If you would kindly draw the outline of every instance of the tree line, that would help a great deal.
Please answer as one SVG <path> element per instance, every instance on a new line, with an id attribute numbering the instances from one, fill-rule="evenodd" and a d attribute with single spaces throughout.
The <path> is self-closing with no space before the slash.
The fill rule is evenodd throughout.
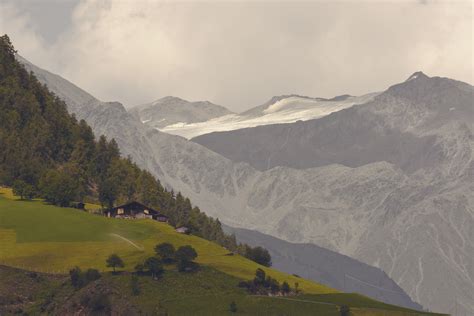
<path id="1" fill-rule="evenodd" d="M 192 234 L 217 243 L 252 260 L 267 266 L 271 266 L 271 257 L 266 249 L 237 243 L 234 235 L 225 234 L 219 221 L 206 215 L 187 198 L 166 188 L 149 172 L 140 168 L 128 158 L 121 157 L 118 146 L 114 139 L 109 140 L 103 135 L 97 141 L 91 129 L 84 120 L 77 120 L 74 115 L 69 115 L 65 102 L 49 91 L 47 87 L 39 82 L 33 73 L 28 73 L 25 69 L 15 58 L 16 52 L 8 36 L 0 36 L 0 184 L 12 187 L 15 194 L 25 199 L 42 198 L 48 202 L 63 207 L 71 206 L 73 202 L 88 202 L 99 203 L 105 209 L 134 200 L 153 207 L 169 217 L 169 223 L 174 226 L 187 226 Z"/>

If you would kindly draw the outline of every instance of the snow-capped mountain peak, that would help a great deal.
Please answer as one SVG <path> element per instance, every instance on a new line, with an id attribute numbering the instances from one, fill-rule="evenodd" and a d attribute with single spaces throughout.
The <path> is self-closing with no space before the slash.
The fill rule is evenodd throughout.
<path id="1" fill-rule="evenodd" d="M 267 102 L 242 113 L 222 116 L 198 123 L 191 123 L 189 124 L 181 122 L 159 128 L 161 131 L 185 137 L 189 139 L 201 135 L 221 131 L 228 131 L 265 125 L 291 123 L 319 118 L 352 106 L 356 104 L 360 104 L 365 103 L 373 99 L 379 93 L 373 93 L 357 97 L 346 95 L 340 96 L 330 99 L 306 97 L 294 94 L 290 95 L 274 96 Z"/>

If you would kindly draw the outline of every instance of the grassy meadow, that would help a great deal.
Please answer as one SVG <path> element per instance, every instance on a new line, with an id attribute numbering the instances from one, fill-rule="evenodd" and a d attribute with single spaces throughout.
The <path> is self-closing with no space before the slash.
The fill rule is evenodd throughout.
<path id="1" fill-rule="evenodd" d="M 265 267 L 238 255 L 232 255 L 223 247 L 198 237 L 176 233 L 170 225 L 151 220 L 127 220 L 107 218 L 80 210 L 49 205 L 40 200 L 23 201 L 13 195 L 10 189 L 0 188 L 0 265 L 0 277 L 0 308 L 2 299 L 7 301 L 12 291 L 21 290 L 16 284 L 34 283 L 28 290 L 36 291 L 29 296 L 37 299 L 25 305 L 32 314 L 48 313 L 46 307 L 57 311 L 70 305 L 63 300 L 67 296 L 67 302 L 81 299 L 82 291 L 94 291 L 94 287 L 108 288 L 112 302 L 121 312 L 134 314 L 134 307 L 146 314 L 154 314 L 164 310 L 170 315 L 221 315 L 229 313 L 229 303 L 235 301 L 238 307 L 237 314 L 254 315 L 339 315 L 339 307 L 344 304 L 352 307 L 352 315 L 381 315 L 394 316 L 423 314 L 386 304 L 355 294 L 340 293 L 332 288 Z M 195 273 L 177 273 L 175 266 L 167 266 L 164 276 L 156 281 L 147 276 L 140 276 L 141 295 L 133 296 L 129 293 L 130 272 L 134 270 L 134 266 L 153 254 L 154 245 L 162 242 L 170 242 L 176 247 L 189 244 L 195 248 L 198 254 L 197 262 L 201 264 L 201 269 Z M 252 279 L 257 268 L 263 268 L 267 274 L 281 282 L 286 281 L 293 287 L 296 281 L 304 294 L 294 297 L 251 296 L 237 286 L 239 281 Z M 105 259 L 112 253 L 116 253 L 126 262 L 122 274 L 114 275 L 108 272 L 91 286 L 76 293 L 69 284 L 67 273 L 75 265 L 82 269 L 95 268 L 106 273 Z M 44 274 L 41 280 L 29 281 L 24 270 L 34 271 Z"/>
<path id="2" fill-rule="evenodd" d="M 106 258 L 112 253 L 117 253 L 125 262 L 125 270 L 132 271 L 135 265 L 153 254 L 154 245 L 163 242 L 169 242 L 177 247 L 188 244 L 192 245 L 198 253 L 197 262 L 212 267 L 236 277 L 243 279 L 252 279 L 255 271 L 259 267 L 281 282 L 287 280 L 291 286 L 297 281 L 302 290 L 308 293 L 337 293 L 334 289 L 264 267 L 239 255 L 228 256 L 229 252 L 221 246 L 198 237 L 176 233 L 171 225 L 151 220 L 127 220 L 108 218 L 69 208 L 62 208 L 46 204 L 41 201 L 22 201 L 12 195 L 11 189 L 0 189 L 0 263 L 6 265 L 34 271 L 54 273 L 67 273 L 72 267 L 95 268 L 103 271 L 108 270 L 105 265 Z M 134 245 L 118 236 L 131 240 Z"/>

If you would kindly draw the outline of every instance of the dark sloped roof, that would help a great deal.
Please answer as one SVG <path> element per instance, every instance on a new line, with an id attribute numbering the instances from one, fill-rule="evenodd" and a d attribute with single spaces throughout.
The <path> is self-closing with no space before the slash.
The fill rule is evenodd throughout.
<path id="1" fill-rule="evenodd" d="M 119 206 L 117 206 L 111 209 L 111 211 L 116 211 L 121 208 L 141 208 L 149 210 L 152 214 L 153 213 L 159 214 L 160 213 L 156 210 L 139 202 L 133 201 Z"/>

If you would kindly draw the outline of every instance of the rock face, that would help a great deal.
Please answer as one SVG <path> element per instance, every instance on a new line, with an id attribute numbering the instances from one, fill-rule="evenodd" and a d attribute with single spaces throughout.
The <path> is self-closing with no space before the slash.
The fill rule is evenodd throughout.
<path id="1" fill-rule="evenodd" d="M 233 114 L 234 113 L 225 108 L 207 101 L 190 102 L 176 97 L 169 96 L 160 99 L 151 103 L 137 106 L 131 109 L 130 113 L 138 116 L 143 123 L 154 128 L 160 129 L 170 125 L 176 124 L 181 125 L 203 122 L 215 118 Z"/>
<path id="2" fill-rule="evenodd" d="M 448 79 L 434 78 L 430 79 L 421 73 L 404 84 L 394 86 L 384 93 L 362 106 L 356 106 L 339 111 L 318 120 L 311 120 L 294 124 L 269 125 L 224 132 L 216 132 L 199 136 L 192 140 L 236 162 L 245 162 L 260 170 L 267 170 L 277 166 L 285 166 L 301 169 L 324 166 L 336 163 L 351 167 L 358 167 L 378 161 L 387 161 L 409 172 L 438 166 L 444 159 L 442 144 L 437 141 L 438 127 L 454 124 L 468 126 L 473 123 L 472 88 Z"/>
<path id="3" fill-rule="evenodd" d="M 364 161 L 352 167 L 339 164 L 326 164 L 315 168 L 297 169 L 280 166 L 261 172 L 245 163 L 236 163 L 198 144 L 148 128 L 117 103 L 102 103 L 63 79 L 26 63 L 49 88 L 67 102 L 71 111 L 88 122 L 97 135 L 102 134 L 116 139 L 123 154 L 132 156 L 133 160 L 159 177 L 162 182 L 187 196 L 209 215 L 219 217 L 223 222 L 232 226 L 256 230 L 288 241 L 311 243 L 339 252 L 380 268 L 399 284 L 413 299 L 429 309 L 444 312 L 453 311 L 456 299 L 458 312 L 474 314 L 474 182 L 472 106 L 473 88 L 466 84 L 443 78 L 429 78 L 423 75 L 392 87 L 369 102 L 349 109 L 362 117 L 375 121 L 376 130 L 383 134 L 395 130 L 404 133 L 410 133 L 412 137 L 426 139 L 430 151 L 426 165 L 399 158 L 391 161 Z M 344 132 L 337 128 L 338 121 L 334 119 L 335 131 Z"/>
<path id="4" fill-rule="evenodd" d="M 254 246 L 262 246 L 268 250 L 272 258 L 272 267 L 290 274 L 296 274 L 307 279 L 316 281 L 345 292 L 356 292 L 382 301 L 391 304 L 419 310 L 423 310 L 420 305 L 413 302 L 407 294 L 391 279 L 381 270 L 333 251 L 311 244 L 301 244 L 291 243 L 254 231 L 223 226 L 226 232 L 235 234 L 238 241 Z"/>

